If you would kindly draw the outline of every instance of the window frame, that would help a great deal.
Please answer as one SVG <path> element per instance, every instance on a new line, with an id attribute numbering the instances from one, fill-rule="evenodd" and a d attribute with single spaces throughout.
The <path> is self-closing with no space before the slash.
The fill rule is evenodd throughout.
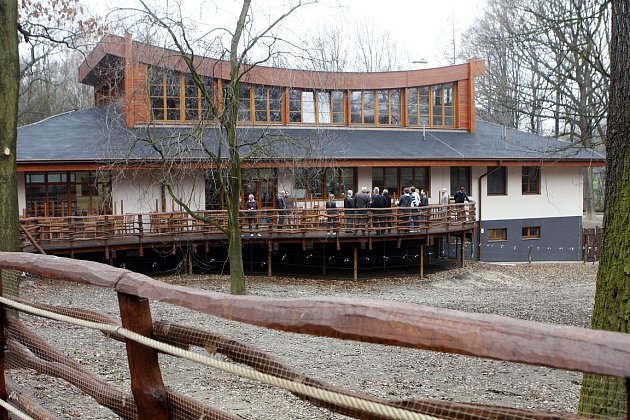
<path id="1" fill-rule="evenodd" d="M 488 173 L 486 181 L 486 194 L 489 196 L 503 196 L 507 195 L 507 180 L 508 170 L 506 166 L 490 166 L 486 168 Z M 498 183 L 502 183 L 501 191 L 497 191 L 496 187 Z M 500 182 L 497 181 L 496 177 L 501 177 Z"/>
<path id="2" fill-rule="evenodd" d="M 507 228 L 503 227 L 501 228 L 490 228 L 486 229 L 486 239 L 488 242 L 492 242 L 507 241 Z"/>
<path id="3" fill-rule="evenodd" d="M 288 119 L 288 124 L 307 124 L 333 126 L 335 125 L 339 126 L 345 124 L 345 96 L 343 91 L 339 90 L 318 90 L 295 88 L 289 88 L 287 93 L 289 114 Z M 305 111 L 304 103 L 312 103 L 312 110 Z M 312 101 L 304 101 L 305 94 L 312 96 Z M 306 114 L 312 115 L 312 121 L 304 119 Z M 299 99 L 295 97 L 295 93 L 299 93 Z M 323 121 L 326 115 L 329 121 Z M 324 110 L 325 106 L 328 109 Z M 299 121 L 296 117 L 299 116 Z"/>
<path id="4" fill-rule="evenodd" d="M 523 166 L 521 171 L 522 175 L 521 179 L 522 191 L 523 195 L 541 195 L 541 167 L 537 166 Z M 535 172 L 534 176 L 529 172 L 533 170 Z"/>
<path id="5" fill-rule="evenodd" d="M 521 229 L 521 234 L 522 240 L 533 240 L 540 239 L 541 237 L 541 227 L 539 226 L 523 226 Z"/>

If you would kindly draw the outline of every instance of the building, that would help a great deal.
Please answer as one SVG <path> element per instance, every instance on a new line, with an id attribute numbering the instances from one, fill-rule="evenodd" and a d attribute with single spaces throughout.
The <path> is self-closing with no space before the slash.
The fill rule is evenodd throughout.
<path id="1" fill-rule="evenodd" d="M 265 154 L 253 153 L 243 170 L 243 197 L 254 193 L 261 208 L 274 208 L 278 191 L 291 191 L 297 207 L 321 206 L 330 192 L 341 204 L 345 190 L 379 186 L 398 197 L 405 186 L 413 185 L 426 191 L 431 204 L 438 204 L 442 187 L 452 196 L 461 185 L 476 202 L 479 225 L 475 245 L 480 251 L 474 256 L 484 261 L 573 260 L 581 259 L 582 185 L 584 167 L 605 165 L 605 157 L 596 151 L 574 148 L 568 143 L 483 122 L 475 119 L 475 78 L 483 75 L 484 62 L 472 59 L 466 64 L 430 69 L 376 73 L 335 73 L 284 69 L 256 66 L 246 73 L 240 82 L 239 136 L 253 142 L 264 137 Z M 217 209 L 222 207 L 222 192 L 215 181 L 216 163 L 206 158 L 191 139 L 199 134 L 197 122 L 209 120 L 200 137 L 217 154 L 221 143 L 211 110 L 177 52 L 133 41 L 131 37 L 105 36 L 79 68 L 79 81 L 94 87 L 94 108 L 58 115 L 18 129 L 18 183 L 20 207 L 24 217 L 162 212 L 178 210 L 178 205 L 168 197 L 155 165 L 161 160 L 151 141 L 168 138 L 168 154 L 184 153 L 174 187 L 193 209 Z M 229 79 L 229 63 L 198 57 L 197 70 L 219 107 L 225 81 Z"/>

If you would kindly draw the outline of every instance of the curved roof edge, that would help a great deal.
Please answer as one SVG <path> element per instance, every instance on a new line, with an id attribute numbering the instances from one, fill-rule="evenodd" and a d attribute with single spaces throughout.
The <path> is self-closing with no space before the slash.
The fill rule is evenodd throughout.
<path id="1" fill-rule="evenodd" d="M 427 69 L 378 72 L 335 72 L 289 69 L 257 65 L 248 70 L 241 81 L 248 83 L 302 88 L 325 89 L 382 89 L 432 85 L 470 79 L 485 73 L 485 60 L 470 59 L 468 63 Z M 155 46 L 133 40 L 129 33 L 124 37 L 109 34 L 104 36 L 79 67 L 79 82 L 94 86 L 98 85 L 103 75 L 102 69 L 107 69 L 111 63 L 119 59 L 130 59 L 138 63 L 164 67 L 183 72 L 189 72 L 178 51 Z M 201 75 L 227 80 L 230 78 L 230 62 L 203 57 L 195 57 L 198 71 Z"/>

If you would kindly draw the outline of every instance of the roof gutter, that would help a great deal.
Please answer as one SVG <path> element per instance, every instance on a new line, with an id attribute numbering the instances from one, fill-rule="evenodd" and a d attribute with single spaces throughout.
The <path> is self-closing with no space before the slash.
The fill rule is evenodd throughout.
<path id="1" fill-rule="evenodd" d="M 482 197 L 481 182 L 483 178 L 499 170 L 502 166 L 502 160 L 499 160 L 499 165 L 493 169 L 482 174 L 478 179 L 478 189 L 479 193 L 477 209 L 478 218 L 477 237 L 478 260 L 481 261 L 481 233 L 482 225 L 481 227 L 482 219 Z"/>

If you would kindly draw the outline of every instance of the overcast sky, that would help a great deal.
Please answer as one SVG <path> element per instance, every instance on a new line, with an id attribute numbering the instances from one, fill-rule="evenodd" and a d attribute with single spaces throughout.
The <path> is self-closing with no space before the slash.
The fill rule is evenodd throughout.
<path id="1" fill-rule="evenodd" d="M 318 4 L 308 6 L 301 9 L 288 20 L 285 25 L 286 30 L 295 32 L 297 36 L 316 32 L 317 28 L 323 25 L 329 27 L 346 26 L 351 32 L 359 22 L 372 25 L 377 32 L 389 32 L 399 54 L 399 66 L 406 69 L 434 67 L 447 64 L 444 58 L 444 50 L 448 48 L 452 37 L 453 24 L 457 31 L 465 30 L 479 14 L 486 0 L 319 0 Z M 219 22 L 231 29 L 241 4 L 241 0 L 181 0 L 190 19 L 212 25 L 211 21 Z M 277 16 L 278 10 L 286 10 L 286 4 L 296 2 L 289 0 L 252 0 L 253 14 L 257 20 L 264 19 L 264 15 Z M 105 7 L 125 6 L 130 7 L 141 7 L 136 0 L 82 0 L 90 10 L 103 13 Z M 158 8 L 174 8 L 177 0 L 146 0 L 150 3 L 159 2 L 164 4 Z M 426 64 L 411 63 L 425 59 Z"/>

